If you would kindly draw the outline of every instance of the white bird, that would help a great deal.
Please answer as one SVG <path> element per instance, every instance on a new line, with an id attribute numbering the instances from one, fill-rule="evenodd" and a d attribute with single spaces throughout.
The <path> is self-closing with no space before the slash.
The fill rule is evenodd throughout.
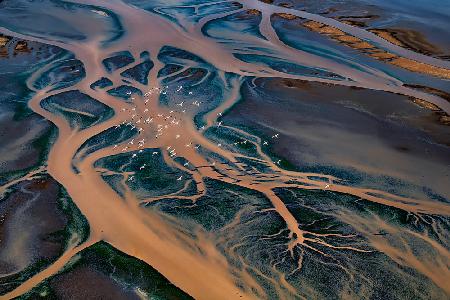
<path id="1" fill-rule="evenodd" d="M 183 176 L 181 176 L 176 180 L 179 181 L 181 180 Z"/>
<path id="2" fill-rule="evenodd" d="M 133 139 L 127 144 L 132 144 L 130 145 L 134 144 L 134 139 Z"/>
<path id="3" fill-rule="evenodd" d="M 115 149 L 119 146 L 117 145 L 118 144 L 114 145 L 113 149 Z"/>
<path id="4" fill-rule="evenodd" d="M 174 137 L 177 139 L 181 136 L 178 134 Z"/>
<path id="5" fill-rule="evenodd" d="M 188 166 L 189 164 L 189 162 L 185 162 L 187 163 L 183 164 L 183 166 Z"/>
<path id="6" fill-rule="evenodd" d="M 134 178 L 134 176 L 130 176 L 128 179 L 128 181 L 132 181 Z"/>
<path id="7" fill-rule="evenodd" d="M 278 138 L 279 134 L 278 133 L 274 135 L 273 134 L 272 138 Z"/>
<path id="8" fill-rule="evenodd" d="M 268 145 L 268 143 L 269 142 L 265 141 L 264 140 L 263 145 Z"/>
<path id="9" fill-rule="evenodd" d="M 159 153 L 156 151 L 151 154 L 153 155 L 157 155 Z"/>
<path id="10" fill-rule="evenodd" d="M 146 164 L 142 165 L 139 169 L 141 170 L 145 168 Z"/>
<path id="11" fill-rule="evenodd" d="M 192 95 L 192 92 L 191 91 L 187 94 Z"/>
<path id="12" fill-rule="evenodd" d="M 177 104 L 177 105 L 181 107 L 183 106 L 184 101 L 181 102 Z"/>
<path id="13" fill-rule="evenodd" d="M 220 127 L 222 125 L 222 121 L 221 121 L 217 123 L 217 127 Z"/>
<path id="14" fill-rule="evenodd" d="M 133 154 L 132 157 L 133 158 L 137 156 L 137 154 Z"/>
<path id="15" fill-rule="evenodd" d="M 133 92 L 129 91 L 128 90 L 127 95 L 131 95 L 132 93 Z"/>
<path id="16" fill-rule="evenodd" d="M 177 90 L 175 91 L 179 92 L 183 87 L 184 86 L 179 86 Z"/>

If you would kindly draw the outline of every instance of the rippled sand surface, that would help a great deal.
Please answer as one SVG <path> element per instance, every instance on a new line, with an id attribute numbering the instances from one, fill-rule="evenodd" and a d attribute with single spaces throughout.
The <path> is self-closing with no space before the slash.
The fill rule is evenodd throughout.
<path id="1" fill-rule="evenodd" d="M 49 1 L 0 0 L 0 299 L 281 299 L 447 299 L 450 295 L 450 77 L 449 44 L 442 37 L 447 36 L 448 15 L 432 3 L 398 1 L 397 5 L 386 1 L 201 1 L 97 0 Z"/>

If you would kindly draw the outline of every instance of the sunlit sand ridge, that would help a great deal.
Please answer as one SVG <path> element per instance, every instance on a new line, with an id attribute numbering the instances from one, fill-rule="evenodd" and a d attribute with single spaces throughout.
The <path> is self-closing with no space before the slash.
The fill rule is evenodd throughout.
<path id="1" fill-rule="evenodd" d="M 184 20 L 173 22 L 155 12 L 147 11 L 119 1 L 73 1 L 78 4 L 95 6 L 103 13 L 118 16 L 124 34 L 119 39 L 106 42 L 106 34 L 96 35 L 80 41 L 56 38 L 51 35 L 39 35 L 2 28 L 4 34 L 57 46 L 74 53 L 85 69 L 85 76 L 75 85 L 56 89 L 52 86 L 36 89 L 36 82 L 48 70 L 46 65 L 29 78 L 27 86 L 36 92 L 29 104 L 30 108 L 56 125 L 59 134 L 48 156 L 46 171 L 63 186 L 90 224 L 89 240 L 72 246 L 55 262 L 3 297 L 12 298 L 26 293 L 45 279 L 57 273 L 80 251 L 101 240 L 126 253 L 148 263 L 185 292 L 198 299 L 267 298 L 266 290 L 254 276 L 257 271 L 230 263 L 206 231 L 196 228 L 194 238 L 181 229 L 182 223 L 147 208 L 155 202 L 176 198 L 193 204 L 208 193 L 207 180 L 211 179 L 257 192 L 270 200 L 272 208 L 285 223 L 289 239 L 284 245 L 291 258 L 297 261 L 294 272 L 301 269 L 304 256 L 295 254 L 298 249 L 307 249 L 332 261 L 326 249 L 359 253 L 382 252 L 400 265 L 415 269 L 448 293 L 450 254 L 447 248 L 429 237 L 427 232 L 408 232 L 438 253 L 438 259 L 423 259 L 422 254 L 400 249 L 409 247 L 406 239 L 394 244 L 391 239 L 399 234 L 398 228 L 374 216 L 354 217 L 347 211 L 336 213 L 337 217 L 367 236 L 372 248 L 344 241 L 354 238 L 355 234 L 311 232 L 303 228 L 276 191 L 281 188 L 342 193 L 374 203 L 401 210 L 420 221 L 424 215 L 450 217 L 450 206 L 445 202 L 411 198 L 369 188 L 350 186 L 336 176 L 306 172 L 288 171 L 263 150 L 267 140 L 222 122 L 222 116 L 241 99 L 241 86 L 246 78 L 287 78 L 390 92 L 421 99 L 435 105 L 445 112 L 450 112 L 450 104 L 438 96 L 404 86 L 400 80 L 374 68 L 354 62 L 347 64 L 290 47 L 278 38 L 269 18 L 276 13 L 286 13 L 332 26 L 352 35 L 372 41 L 401 56 L 448 69 L 449 63 L 395 46 L 369 32 L 320 16 L 250 0 L 233 9 L 206 14 L 195 22 Z M 151 167 L 144 165 L 132 172 L 108 170 L 101 162 L 108 158 L 122 159 L 128 164 L 144 155 L 150 160 L 160 159 L 169 167 L 183 172 L 177 178 L 182 184 L 180 190 L 161 195 L 140 196 L 132 188 L 140 173 Z M 44 101 L 75 89 L 114 110 L 112 116 L 84 128 L 73 126 L 65 115 L 46 109 Z M 246 43 L 239 41 L 227 44 L 205 34 L 202 30 L 212 21 L 250 10 L 259 10 L 261 19 L 258 27 L 261 37 L 251 36 Z M 214 74 L 222 86 L 220 98 L 205 103 L 189 84 L 170 80 L 191 67 L 201 67 Z M 232 53 L 259 54 L 270 53 L 271 57 L 308 67 L 323 70 L 334 76 L 312 76 L 282 72 L 267 65 L 245 62 Z M 109 88 L 114 89 L 124 84 L 123 71 L 137 66 L 145 60 L 146 52 L 152 65 L 145 82 L 130 80 L 125 84 L 136 89 L 117 97 L 103 89 L 90 86 L 103 77 L 113 82 Z M 198 63 L 185 57 L 173 59 L 184 67 L 167 75 L 162 72 L 166 65 L 163 53 L 166 46 L 181 49 L 204 60 Z M 254 153 L 249 154 L 236 150 L 237 143 L 226 145 L 208 138 L 208 132 L 221 130 L 233 132 L 254 148 Z M 279 298 L 290 298 L 299 291 L 286 280 L 287 275 L 274 267 L 273 278 L 267 278 Z M 136 61 L 108 72 L 103 61 L 122 51 L 129 51 Z M 91 139 L 108 131 L 118 135 L 128 131 L 126 138 L 106 142 L 97 148 L 89 145 Z M 121 175 L 120 184 L 124 191 L 118 192 L 105 179 L 106 175 Z M 390 232 L 391 236 L 370 236 L 371 226 Z M 197 10 L 225 2 L 221 2 L 193 5 L 179 5 Z M 195 185 L 195 194 L 184 194 L 190 183 Z M 356 271 L 343 265 L 341 269 L 352 277 Z M 446 240 L 441 228 L 436 228 L 436 235 Z M 281 133 L 274 133 L 269 142 L 276 142 Z M 250 161 L 261 168 L 250 167 L 242 161 Z M 75 108 L 65 112 L 84 114 Z M 335 243 L 328 238 L 339 238 L 341 242 Z M 0 188 L 5 190 L 11 183 Z M 162 7 L 154 11 L 163 12 Z"/>

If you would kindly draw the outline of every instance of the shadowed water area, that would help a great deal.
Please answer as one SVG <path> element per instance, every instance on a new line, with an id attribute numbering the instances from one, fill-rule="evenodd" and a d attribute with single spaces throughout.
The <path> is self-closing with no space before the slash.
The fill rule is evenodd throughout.
<path id="1" fill-rule="evenodd" d="M 0 299 L 41 299 L 447 299 L 450 295 L 450 84 L 447 5 L 440 8 L 432 1 L 313 1 L 243 0 L 239 1 L 59 0 L 4 0 L 0 2 Z"/>

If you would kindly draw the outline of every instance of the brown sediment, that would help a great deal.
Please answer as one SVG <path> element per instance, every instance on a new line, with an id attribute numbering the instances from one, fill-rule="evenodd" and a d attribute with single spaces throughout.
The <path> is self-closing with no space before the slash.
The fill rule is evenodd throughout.
<path id="1" fill-rule="evenodd" d="M 298 19 L 300 18 L 296 16 L 291 14 L 283 13 L 276 13 L 275 15 L 280 17 L 284 19 L 291 20 Z"/>
<path id="2" fill-rule="evenodd" d="M 324 26 L 324 24 L 314 21 L 307 21 L 302 24 L 302 25 L 314 31 L 315 31 Z"/>
<path id="3" fill-rule="evenodd" d="M 255 9 L 250 9 L 246 10 L 246 13 L 252 15 L 260 15 L 261 13 L 261 12 Z"/>
<path id="4" fill-rule="evenodd" d="M 391 53 L 382 51 L 378 51 L 380 52 L 375 52 L 370 54 L 370 56 L 376 59 L 386 61 L 397 57 L 397 56 Z"/>
<path id="5" fill-rule="evenodd" d="M 431 103 L 421 99 L 416 98 L 412 98 L 412 101 L 416 104 L 424 108 L 435 111 L 440 111 L 439 107 Z"/>
<path id="6" fill-rule="evenodd" d="M 4 57 L 5 58 L 9 56 L 9 50 L 7 45 L 9 44 L 13 44 L 14 48 L 13 49 L 13 55 L 16 55 L 20 53 L 30 53 L 31 51 L 29 47 L 27 42 L 22 40 L 18 40 L 17 42 L 11 37 L 3 35 L 0 35 L 0 57 Z M 14 44 L 15 41 L 15 46 Z"/>
<path id="7" fill-rule="evenodd" d="M 0 33 L 0 47 L 2 47 L 7 46 L 5 45 L 9 42 L 11 38 L 7 36 L 1 35 Z"/>
<path id="8" fill-rule="evenodd" d="M 395 38 L 389 31 L 380 29 L 371 29 L 367 30 L 375 34 L 391 43 L 402 47 L 404 46 L 402 42 Z"/>
<path id="9" fill-rule="evenodd" d="M 4 58 L 8 57 L 8 48 L 6 47 L 9 42 L 11 39 L 12 38 L 4 35 L 2 35 L 0 33 L 0 58 Z"/>
<path id="10" fill-rule="evenodd" d="M 390 28 L 382 29 L 375 28 L 373 29 L 368 29 L 368 31 L 373 33 L 391 43 L 412 51 L 426 55 L 433 56 L 441 59 L 448 60 L 448 55 L 445 55 L 443 51 L 438 46 L 434 45 L 427 40 L 423 34 L 417 31 L 409 29 Z"/>
<path id="11" fill-rule="evenodd" d="M 427 41 L 427 39 L 419 32 L 413 30 L 409 30 L 396 28 L 390 28 L 385 30 L 393 38 L 401 42 L 405 47 L 417 52 L 422 53 L 428 55 L 433 55 L 437 56 L 442 54 L 441 49 Z"/>
<path id="12" fill-rule="evenodd" d="M 314 21 L 307 21 L 301 24 L 307 28 L 317 33 L 324 34 L 337 41 L 351 48 L 359 50 L 368 55 L 374 58 L 410 71 L 429 75 L 443 78 L 450 79 L 450 70 L 445 68 L 438 67 L 413 60 L 408 58 L 400 57 L 399 56 L 385 51 L 379 53 L 380 49 L 369 43 L 351 35 L 343 33 L 342 31 L 334 27 L 330 26 Z M 375 34 L 379 34 L 379 31 L 376 31 Z M 384 37 L 386 37 L 385 33 Z"/>
<path id="13" fill-rule="evenodd" d="M 14 49 L 15 51 L 20 52 L 29 52 L 30 50 L 28 48 L 27 42 L 23 41 L 18 41 Z"/>
<path id="14" fill-rule="evenodd" d="M 439 77 L 450 79 L 450 70 L 448 69 L 441 68 L 430 65 L 405 58 L 401 57 L 399 57 L 389 61 L 390 64 L 406 69 L 410 71 L 426 74 L 434 76 Z"/>
<path id="15" fill-rule="evenodd" d="M 367 26 L 365 22 L 361 21 L 353 20 L 340 20 L 340 22 L 351 26 L 361 27 L 362 28 Z"/>
<path id="16" fill-rule="evenodd" d="M 343 35 L 335 38 L 337 40 L 348 44 L 357 43 L 361 41 L 361 39 L 351 36 L 347 35 Z"/>
<path id="17" fill-rule="evenodd" d="M 373 49 L 373 46 L 367 42 L 363 41 L 355 43 L 352 44 L 352 46 L 353 48 L 358 49 Z"/>
<path id="18" fill-rule="evenodd" d="M 375 28 L 367 29 L 367 31 L 371 32 L 393 44 L 425 55 L 429 55 L 443 59 L 448 59 L 448 55 L 445 55 L 441 49 L 429 42 L 421 32 L 411 29 L 397 28 L 393 27 L 391 28 Z M 344 16 L 333 17 L 342 23 L 361 28 L 365 28 L 369 27 L 368 22 L 381 17 L 377 15 L 349 16 L 344 15 Z"/>
<path id="19" fill-rule="evenodd" d="M 286 79 L 282 79 L 282 83 L 287 87 L 292 88 L 308 89 L 311 88 L 310 82 L 302 80 Z"/>
<path id="20" fill-rule="evenodd" d="M 336 19 L 345 24 L 358 27 L 363 28 L 367 27 L 367 21 L 372 20 L 379 18 L 379 16 L 377 15 L 367 15 L 365 16 L 342 16 L 336 17 Z"/>
<path id="21" fill-rule="evenodd" d="M 278 5 L 282 7 L 291 8 L 292 6 L 292 4 L 288 3 L 279 3 Z"/>
<path id="22" fill-rule="evenodd" d="M 8 51 L 6 47 L 0 47 L 0 58 L 7 58 L 8 56 Z"/>
<path id="23" fill-rule="evenodd" d="M 413 97 L 408 98 L 414 102 L 414 103 L 423 108 L 433 111 L 438 117 L 437 119 L 439 123 L 443 124 L 444 125 L 450 125 L 450 117 L 447 113 L 443 111 L 437 106 L 427 101 Z"/>

